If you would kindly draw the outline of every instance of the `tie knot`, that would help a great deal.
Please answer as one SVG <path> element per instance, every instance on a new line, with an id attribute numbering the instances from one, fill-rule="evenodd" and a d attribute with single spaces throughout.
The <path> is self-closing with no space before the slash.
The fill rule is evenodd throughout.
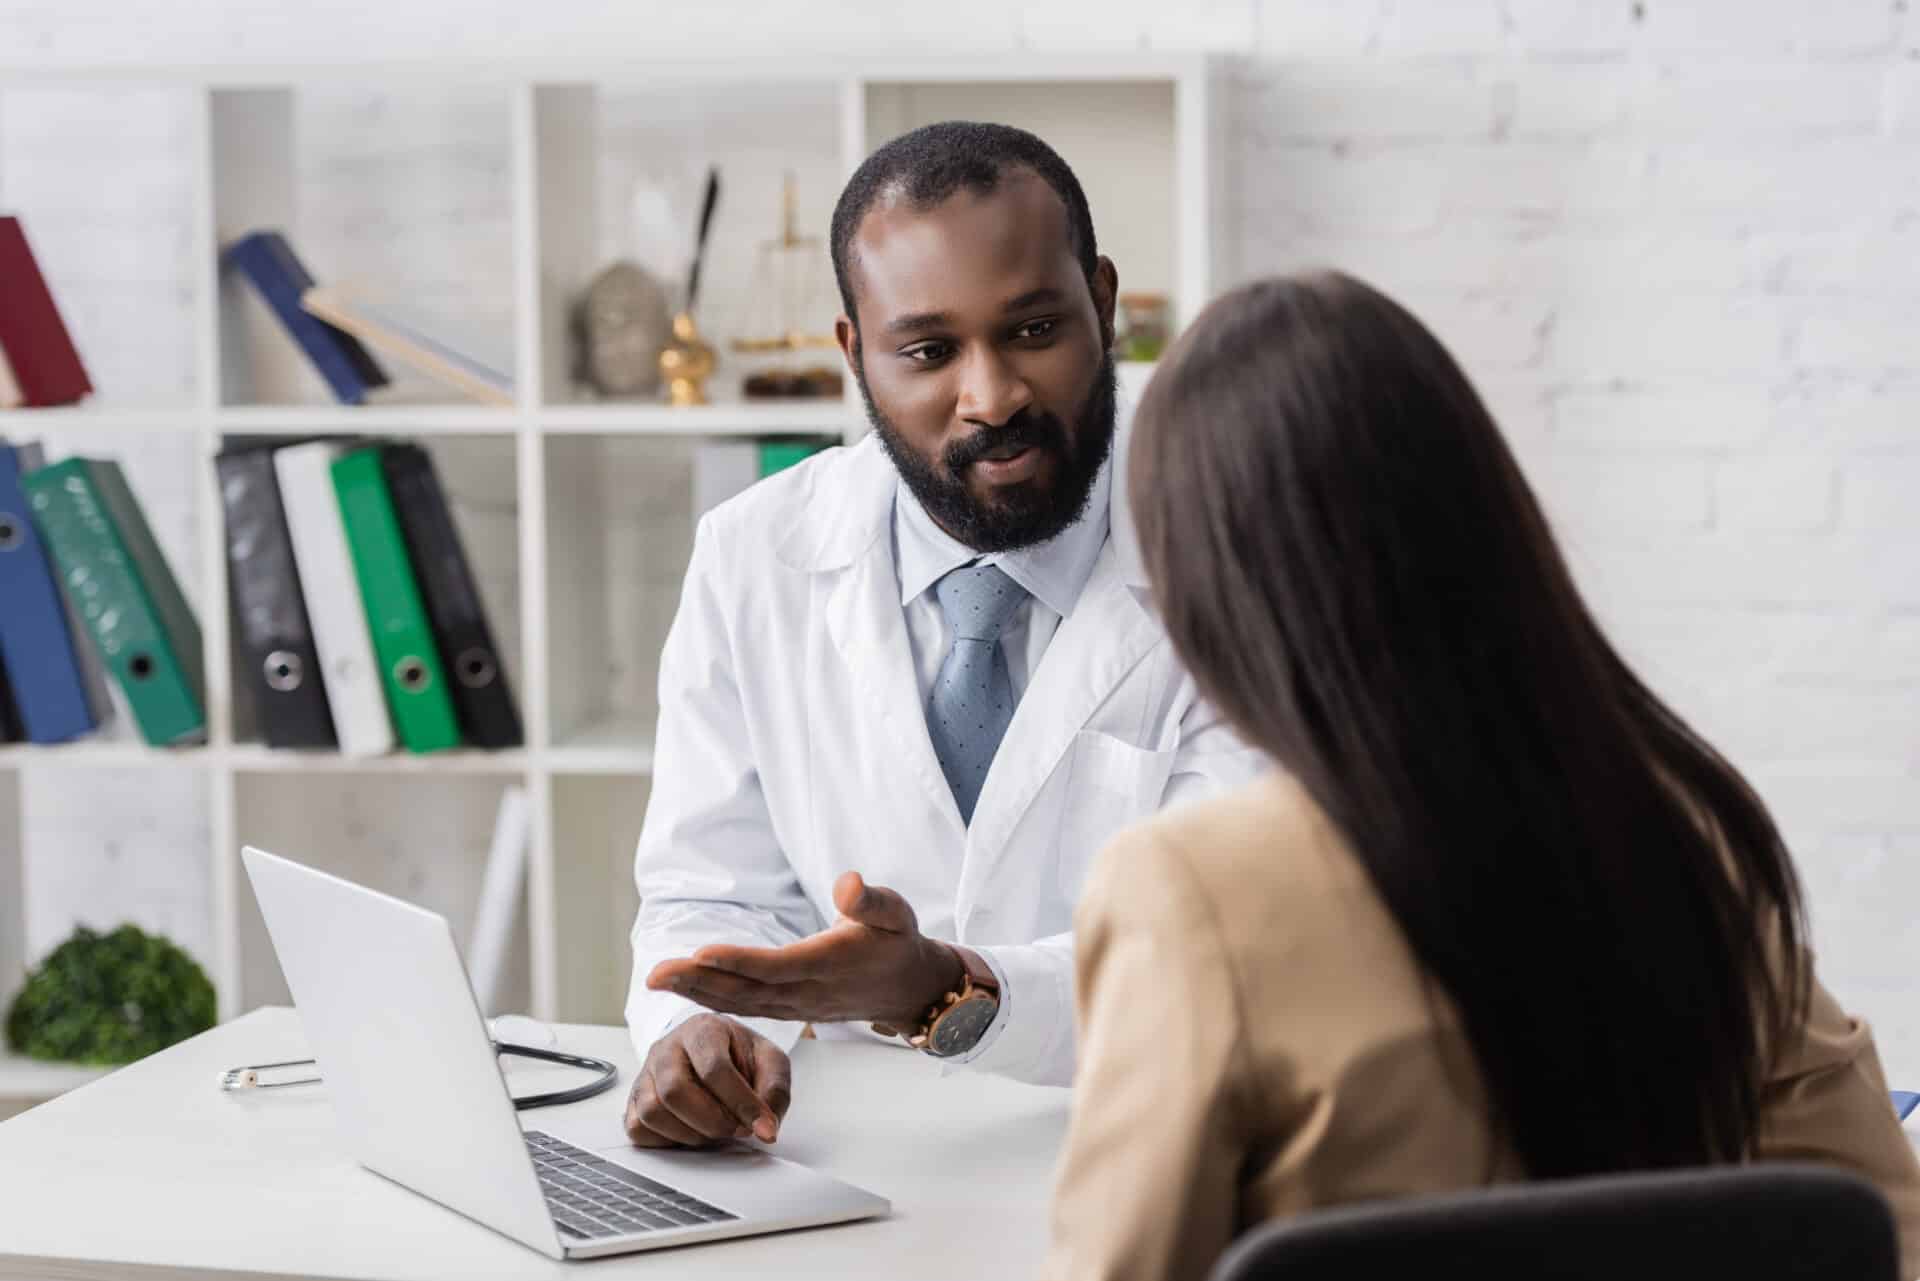
<path id="1" fill-rule="evenodd" d="M 951 571 L 936 582 L 935 591 L 946 620 L 956 638 L 994 643 L 1013 612 L 1027 596 L 1027 592 L 996 565 L 963 566 Z"/>

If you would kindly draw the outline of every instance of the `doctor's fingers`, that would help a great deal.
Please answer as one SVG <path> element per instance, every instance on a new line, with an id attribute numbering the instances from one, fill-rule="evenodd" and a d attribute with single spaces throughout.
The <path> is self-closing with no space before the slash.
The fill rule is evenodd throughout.
<path id="1" fill-rule="evenodd" d="M 811 981 L 785 984 L 768 984 L 719 971 L 696 971 L 674 985 L 674 991 L 711 1010 L 738 1016 L 771 1018 L 792 1021 L 836 1021 L 843 1017 L 840 1001 L 830 985 Z"/>
<path id="2" fill-rule="evenodd" d="M 764 1037 L 754 1036 L 750 1063 L 754 1087 L 779 1119 L 783 1119 L 791 1102 L 791 1062 L 786 1052 Z"/>
<path id="3" fill-rule="evenodd" d="M 626 1128 L 630 1141 L 641 1148 L 702 1147 L 707 1141 L 689 1129 L 675 1117 L 660 1100 L 650 1073 L 643 1067 L 630 1096 L 625 1121 Z"/>
<path id="4" fill-rule="evenodd" d="M 826 931 L 780 948 L 761 948 L 722 944 L 701 947 L 691 958 L 695 967 L 690 973 L 721 971 L 769 984 L 791 984 L 828 978 L 846 968 L 848 951 L 863 940 L 857 926 L 848 925 Z M 670 977 L 680 977 L 690 972 L 684 970 Z"/>
<path id="5" fill-rule="evenodd" d="M 698 1137 L 695 1142 L 708 1142 L 746 1136 L 750 1128 L 714 1094 L 695 1068 L 685 1051 L 675 1047 L 674 1052 L 646 1066 L 657 1096 L 667 1113 Z"/>
<path id="6" fill-rule="evenodd" d="M 893 933 L 918 933 L 917 917 L 909 902 L 897 892 L 887 887 L 867 884 L 858 872 L 845 872 L 836 882 L 834 892 L 836 907 L 843 917 L 868 927 Z"/>
<path id="7" fill-rule="evenodd" d="M 736 1058 L 737 1054 L 751 1055 L 751 1032 L 734 1024 L 731 1033 L 697 1038 L 687 1045 L 686 1052 L 694 1072 L 708 1093 L 730 1112 L 742 1126 L 749 1128 L 763 1141 L 772 1142 L 777 1135 L 779 1116 L 757 1093 Z M 746 1057 L 747 1071 L 751 1071 L 751 1058 Z"/>

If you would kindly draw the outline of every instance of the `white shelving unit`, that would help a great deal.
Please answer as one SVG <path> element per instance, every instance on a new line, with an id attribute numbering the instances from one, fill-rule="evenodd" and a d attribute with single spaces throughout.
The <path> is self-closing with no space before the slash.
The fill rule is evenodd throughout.
<path id="1" fill-rule="evenodd" d="M 858 403 L 718 403 L 694 409 L 594 400 L 570 380 L 569 306 L 595 270 L 626 251 L 617 232 L 624 185 L 654 165 L 719 163 L 726 186 L 701 313 L 710 340 L 726 338 L 725 306 L 747 290 L 753 239 L 770 233 L 781 168 L 799 171 L 807 215 L 821 227 L 845 177 L 873 145 L 912 125 L 957 115 L 1024 125 L 1054 142 L 1079 172 L 1124 288 L 1164 291 L 1184 324 L 1214 287 L 1215 124 L 1209 65 L 1199 58 L 1030 59 L 686 67 L 620 62 L 514 67 L 323 67 L 21 74 L 0 91 L 0 111 L 16 94 L 98 92 L 104 101 L 183 101 L 190 126 L 175 144 L 195 228 L 190 251 L 192 361 L 185 404 L 117 396 L 107 354 L 83 349 L 101 393 L 83 408 L 0 413 L 0 438 L 45 441 L 50 453 L 101 452 L 165 460 L 171 488 L 130 462 L 129 473 L 205 629 L 210 731 L 206 746 L 158 751 L 122 737 L 50 747 L 0 746 L 0 1010 L 30 964 L 27 884 L 43 852 L 27 850 L 25 803 L 35 788 L 110 788 L 135 826 L 146 796 L 203 805 L 206 849 L 193 885 L 174 887 L 207 922 L 203 956 L 226 1018 L 285 993 L 237 857 L 241 843 L 257 843 L 417 900 L 467 926 L 499 789 L 518 782 L 531 799 L 532 835 L 520 956 L 504 1004 L 552 1019 L 617 1021 L 629 973 L 625 933 L 636 905 L 629 866 L 652 770 L 657 659 L 690 549 L 692 453 L 706 438 L 862 432 Z M 418 437 L 433 453 L 447 485 L 527 729 L 525 749 L 356 760 L 262 746 L 231 663 L 224 536 L 211 459 L 232 436 Z M 431 135 L 450 95 L 464 104 L 456 132 L 499 177 L 484 210 L 446 213 L 460 296 L 513 349 L 519 399 L 511 409 L 466 404 L 416 383 L 401 404 L 337 406 L 250 292 L 218 275 L 218 246 L 251 227 L 280 226 L 322 279 L 357 280 L 399 270 L 376 231 L 382 218 L 435 217 L 436 191 L 388 136 Z M 89 1076 L 0 1057 L 0 1099 L 52 1094 Z M 0 184 L 0 198 L 35 228 L 36 209 Z M 43 263 L 60 298 L 59 263 Z"/>

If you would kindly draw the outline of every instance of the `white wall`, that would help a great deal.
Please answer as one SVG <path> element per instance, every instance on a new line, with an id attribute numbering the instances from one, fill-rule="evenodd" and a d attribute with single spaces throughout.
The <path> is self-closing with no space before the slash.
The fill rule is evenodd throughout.
<path id="1" fill-rule="evenodd" d="M 968 50 L 1203 47 L 1229 55 L 1228 258 L 1242 278 L 1314 261 L 1343 265 L 1397 294 L 1439 329 L 1486 392 L 1547 502 L 1601 616 L 1646 675 L 1762 785 L 1802 860 L 1829 984 L 1876 1022 L 1896 1080 L 1920 1080 L 1920 983 L 1909 977 L 1920 910 L 1920 19 L 1903 0 L 1253 0 L 1179 4 L 1126 0 L 1020 7 L 976 0 L 958 31 L 925 10 L 874 0 L 775 5 L 486 0 L 457 4 L 130 4 L 123 0 L 16 0 L 0 11 L 0 60 L 121 62 L 599 54 Z M 49 133 L 87 129 L 86 103 L 22 111 L 0 96 L 0 200 L 18 201 L 24 184 L 120 229 L 127 252 L 82 268 L 73 307 L 124 386 L 177 395 L 188 281 L 138 272 L 142 249 L 188 237 L 186 195 L 154 161 L 178 126 L 162 110 L 133 138 L 96 125 L 89 172 L 50 164 Z M 465 120 L 455 103 L 433 137 L 411 125 L 388 171 L 441 153 L 420 209 L 490 232 L 507 215 L 489 156 L 461 152 Z M 438 228 L 343 205 L 393 244 L 396 271 L 430 258 Z M 70 847 L 81 807 L 29 775 L 26 807 Z M 314 120 L 347 136 L 373 126 L 339 103 Z M 202 858 L 193 815 L 182 815 L 178 848 Z"/>

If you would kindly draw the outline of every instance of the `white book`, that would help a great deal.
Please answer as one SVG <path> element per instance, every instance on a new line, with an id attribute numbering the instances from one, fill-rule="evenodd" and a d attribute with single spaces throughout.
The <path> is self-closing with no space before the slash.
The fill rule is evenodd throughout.
<path id="1" fill-rule="evenodd" d="M 467 964 L 477 1004 L 489 1015 L 495 1012 L 514 924 L 522 898 L 529 831 L 529 810 L 524 788 L 510 784 L 503 789 L 466 956 Z"/>
<path id="2" fill-rule="evenodd" d="M 9 409 L 18 408 L 24 405 L 24 395 L 4 348 L 0 348 L 0 409 Z"/>
<path id="3" fill-rule="evenodd" d="M 285 447 L 275 452 L 274 461 L 292 547 L 341 754 L 360 758 L 393 752 L 395 739 L 330 469 L 340 450 L 335 444 L 322 442 Z"/>
<path id="4" fill-rule="evenodd" d="M 457 343 L 442 336 L 449 327 L 447 318 L 419 317 L 403 307 L 364 298 L 340 287 L 313 287 L 305 291 L 300 299 L 303 310 L 357 338 L 383 354 L 394 357 L 481 402 L 510 408 L 515 402 L 512 376 L 504 371 L 511 366 L 511 353 L 504 359 L 476 334 L 460 334 Z"/>

